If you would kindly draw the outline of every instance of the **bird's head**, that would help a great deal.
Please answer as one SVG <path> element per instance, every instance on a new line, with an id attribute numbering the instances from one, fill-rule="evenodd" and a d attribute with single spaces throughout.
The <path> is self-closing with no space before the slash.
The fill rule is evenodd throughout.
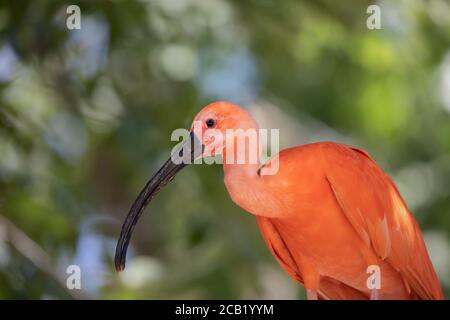
<path id="1" fill-rule="evenodd" d="M 120 236 L 116 247 L 115 266 L 117 271 L 122 271 L 125 266 L 127 248 L 134 228 L 145 207 L 162 187 L 172 180 L 177 173 L 188 164 L 199 158 L 219 155 L 223 155 L 228 150 L 235 147 L 235 141 L 239 133 L 251 129 L 257 129 L 257 124 L 246 110 L 236 105 L 226 102 L 215 102 L 204 107 L 195 117 L 191 127 L 189 139 L 187 139 L 173 152 L 171 156 L 147 183 L 133 204 L 123 224 Z M 175 159 L 182 160 L 181 162 Z"/>
<path id="2" fill-rule="evenodd" d="M 223 154 L 227 148 L 232 148 L 239 132 L 243 132 L 249 129 L 257 129 L 257 124 L 246 110 L 238 106 L 228 102 L 216 102 L 206 106 L 197 114 L 192 123 L 191 130 L 200 141 L 204 147 L 202 157 L 209 157 Z"/>

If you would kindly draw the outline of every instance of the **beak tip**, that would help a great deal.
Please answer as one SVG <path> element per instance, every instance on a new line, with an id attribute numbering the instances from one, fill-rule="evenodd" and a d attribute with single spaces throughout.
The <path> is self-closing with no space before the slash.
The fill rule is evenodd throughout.
<path id="1" fill-rule="evenodd" d="M 115 268 L 117 272 L 121 272 L 124 271 L 125 267 L 125 263 L 123 263 L 119 262 L 115 264 Z"/>
<path id="2" fill-rule="evenodd" d="M 115 260 L 114 259 L 115 268 L 117 272 L 121 272 L 124 271 L 125 267 L 125 256 L 121 253 L 116 253 Z"/>

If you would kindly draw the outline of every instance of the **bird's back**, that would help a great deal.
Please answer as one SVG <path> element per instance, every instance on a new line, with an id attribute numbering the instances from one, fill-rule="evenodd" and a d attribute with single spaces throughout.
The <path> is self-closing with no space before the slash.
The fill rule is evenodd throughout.
<path id="1" fill-rule="evenodd" d="M 397 298 L 442 299 L 443 295 L 435 272 L 430 260 L 419 228 L 394 184 L 365 151 L 345 145 L 327 142 L 307 145 L 283 150 L 279 155 L 279 171 L 277 175 L 265 178 L 275 197 L 286 199 L 285 212 L 277 219 L 258 216 L 258 223 L 264 238 L 270 249 L 285 270 L 296 280 L 304 282 L 300 260 L 310 261 L 320 274 L 321 280 L 319 293 L 325 298 L 350 299 L 359 299 L 368 297 L 365 279 L 367 275 L 365 266 L 370 262 L 382 266 L 382 298 Z M 339 273 L 339 265 L 344 272 Z"/>

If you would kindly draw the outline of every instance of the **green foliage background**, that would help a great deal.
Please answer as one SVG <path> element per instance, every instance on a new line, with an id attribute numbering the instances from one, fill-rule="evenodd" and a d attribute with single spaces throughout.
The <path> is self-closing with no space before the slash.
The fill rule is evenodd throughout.
<path id="1" fill-rule="evenodd" d="M 327 139 L 351 143 L 365 148 L 395 180 L 425 234 L 430 251 L 448 298 L 450 294 L 450 2 L 442 0 L 381 1 L 382 30 L 368 30 L 366 9 L 373 1 L 177 0 L 121 1 L 20 1 L 2 1 L 0 5 L 0 299 L 106 298 L 304 298 L 304 292 L 283 273 L 264 245 L 252 216 L 232 204 L 223 185 L 221 166 L 193 166 L 184 170 L 151 204 L 134 234 L 127 272 L 119 276 L 113 269 L 114 244 L 128 208 L 147 179 L 167 157 L 174 143 L 169 140 L 173 128 L 188 127 L 195 113 L 206 103 L 221 99 L 245 105 L 267 126 L 280 127 L 283 146 Z M 82 290 L 66 290 L 66 266 L 73 264 L 81 266 Z M 77 3 L 81 9 L 81 30 L 66 29 L 66 7 Z"/>

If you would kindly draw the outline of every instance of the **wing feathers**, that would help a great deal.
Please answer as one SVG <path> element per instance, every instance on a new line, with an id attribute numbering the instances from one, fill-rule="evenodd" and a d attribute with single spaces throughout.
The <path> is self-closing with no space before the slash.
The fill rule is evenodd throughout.
<path id="1" fill-rule="evenodd" d="M 348 219 L 365 243 L 369 245 L 380 258 L 385 260 L 401 273 L 408 290 L 412 291 L 422 299 L 442 299 L 443 295 L 433 267 L 430 260 L 418 226 L 400 195 L 394 183 L 387 177 L 365 151 L 343 145 L 333 144 L 332 150 L 327 149 L 325 153 L 327 160 L 326 177 L 337 202 Z"/>

